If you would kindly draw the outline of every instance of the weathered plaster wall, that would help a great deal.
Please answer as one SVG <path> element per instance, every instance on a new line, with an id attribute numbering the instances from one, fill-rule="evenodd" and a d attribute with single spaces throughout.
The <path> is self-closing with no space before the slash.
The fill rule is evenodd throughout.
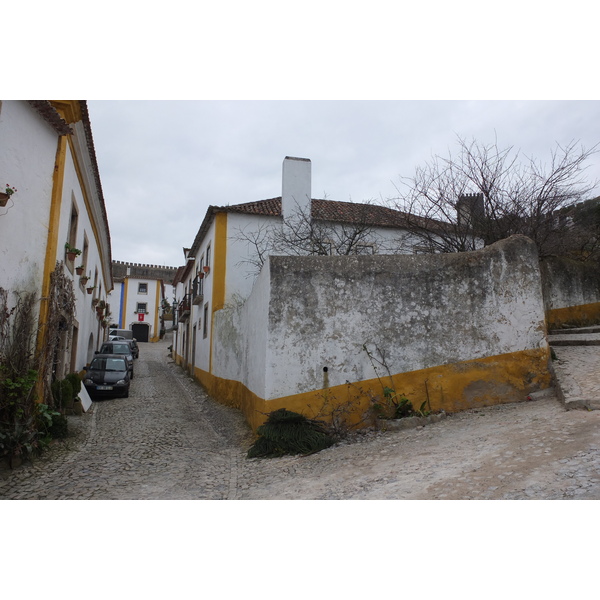
<path id="1" fill-rule="evenodd" d="M 558 328 L 564 326 L 582 326 L 600 323 L 600 269 L 597 265 L 590 263 L 584 263 L 565 258 L 551 257 L 541 261 L 541 269 L 546 313 L 549 328 Z"/>
<path id="2" fill-rule="evenodd" d="M 19 190 L 10 199 L 5 207 L 0 207 L 0 286 L 7 290 L 34 292 L 40 296 L 48 233 L 51 197 L 58 136 L 25 101 L 3 101 L 0 107 L 0 166 L 1 186 L 9 184 Z M 14 299 L 11 293 L 9 300 L 12 304 Z"/>
<path id="3" fill-rule="evenodd" d="M 373 378 L 375 373 L 363 347 L 366 342 L 385 351 L 387 365 L 392 373 L 403 373 L 452 363 L 546 347 L 541 284 L 534 245 L 524 237 L 515 237 L 474 253 L 410 256 L 308 257 L 304 258 L 274 257 L 271 261 L 271 297 L 269 327 L 269 370 L 267 399 L 301 393 L 323 386 L 323 368 L 327 367 L 328 384 L 333 386 Z"/>
<path id="4" fill-rule="evenodd" d="M 267 262 L 256 281 L 252 293 L 244 303 L 240 298 L 234 299 L 227 303 L 224 309 L 215 313 L 213 327 L 213 375 L 220 378 L 241 381 L 252 392 L 260 397 L 264 398 L 266 393 L 267 347 L 269 326 L 268 319 L 268 310 L 270 299 L 270 268 Z"/>
<path id="5" fill-rule="evenodd" d="M 247 301 L 232 320 L 215 319 L 214 364 L 224 367 L 214 370 L 213 390 L 219 389 L 219 396 L 242 408 L 254 427 L 261 422 L 260 414 L 283 406 L 305 412 L 309 403 L 313 408 L 327 396 L 339 402 L 358 397 L 364 410 L 370 393 L 381 393 L 382 382 L 408 395 L 416 406 L 428 398 L 433 409 L 458 410 L 476 406 L 524 399 L 529 392 L 549 386 L 548 354 L 540 273 L 535 245 L 525 237 L 516 236 L 480 251 L 460 254 L 407 256 L 297 257 L 272 256 Z M 383 351 L 392 380 L 379 381 L 377 377 L 388 375 L 385 368 L 377 373 L 362 345 L 366 344 L 372 352 Z M 233 342 L 237 329 L 241 339 Z M 268 323 L 264 315 L 268 305 Z"/>

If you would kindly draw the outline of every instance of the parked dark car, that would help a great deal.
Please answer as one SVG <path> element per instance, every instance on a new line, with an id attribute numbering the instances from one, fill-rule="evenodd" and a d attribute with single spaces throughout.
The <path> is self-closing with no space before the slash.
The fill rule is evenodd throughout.
<path id="1" fill-rule="evenodd" d="M 137 342 L 138 341 L 134 338 L 135 339 L 127 339 L 125 340 L 130 346 L 134 359 L 140 358 L 139 357 L 139 348 Z"/>
<path id="2" fill-rule="evenodd" d="M 103 343 L 97 354 L 113 354 L 120 355 L 126 358 L 129 367 L 131 380 L 134 376 L 133 355 L 130 345 L 125 341 L 109 341 Z"/>
<path id="3" fill-rule="evenodd" d="M 86 368 L 86 373 L 84 377 L 83 383 L 88 393 L 92 398 L 106 396 L 115 397 L 128 397 L 130 385 L 130 371 L 126 359 L 123 355 L 109 354 L 96 354 L 93 359 L 89 367 Z"/>

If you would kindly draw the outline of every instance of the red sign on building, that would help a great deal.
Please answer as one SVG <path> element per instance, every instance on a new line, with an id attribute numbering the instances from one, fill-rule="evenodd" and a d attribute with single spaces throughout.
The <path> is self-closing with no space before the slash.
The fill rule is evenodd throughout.
<path id="1" fill-rule="evenodd" d="M 144 321 L 144 318 L 145 314 L 143 313 L 138 313 L 138 321 Z"/>

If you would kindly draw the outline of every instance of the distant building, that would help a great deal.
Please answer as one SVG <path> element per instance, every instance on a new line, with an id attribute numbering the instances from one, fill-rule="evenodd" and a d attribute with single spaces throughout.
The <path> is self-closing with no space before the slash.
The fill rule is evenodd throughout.
<path id="1" fill-rule="evenodd" d="M 120 329 L 128 329 L 132 331 L 134 337 L 140 342 L 155 342 L 159 340 L 165 329 L 165 317 L 170 318 L 170 309 L 165 286 L 171 286 L 177 269 L 173 267 L 163 267 L 152 265 L 113 261 L 113 275 L 115 287 L 110 296 L 110 302 L 113 309 L 113 318 L 110 325 Z"/>

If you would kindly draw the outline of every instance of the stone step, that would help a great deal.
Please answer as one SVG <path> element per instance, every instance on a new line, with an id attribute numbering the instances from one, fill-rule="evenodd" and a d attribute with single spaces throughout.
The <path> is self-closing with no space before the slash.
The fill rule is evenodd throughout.
<path id="1" fill-rule="evenodd" d="M 582 327 L 578 328 L 560 329 L 551 330 L 548 335 L 570 335 L 592 333 L 600 333 L 600 325 L 594 325 L 596 326 Z"/>
<path id="2" fill-rule="evenodd" d="M 549 336 L 549 342 L 550 346 L 600 346 L 600 339 L 592 339 L 588 337 L 577 338 L 573 336 L 568 339 L 554 339 L 553 336 Z"/>

